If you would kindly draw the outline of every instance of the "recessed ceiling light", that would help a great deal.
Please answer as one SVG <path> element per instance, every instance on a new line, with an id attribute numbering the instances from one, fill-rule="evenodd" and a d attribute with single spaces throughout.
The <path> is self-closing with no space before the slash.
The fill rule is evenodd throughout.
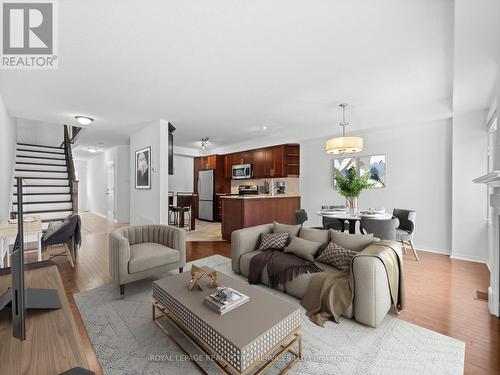
<path id="1" fill-rule="evenodd" d="M 268 129 L 269 128 L 265 125 L 263 125 L 262 127 L 262 131 L 263 129 L 264 131 Z"/>
<path id="2" fill-rule="evenodd" d="M 94 153 L 98 151 L 96 148 L 90 147 L 89 146 L 88 150 L 90 153 Z"/>
<path id="3" fill-rule="evenodd" d="M 104 143 L 102 142 L 97 142 L 97 145 L 104 145 Z"/>
<path id="4" fill-rule="evenodd" d="M 87 125 L 91 124 L 94 120 L 95 119 L 86 116 L 82 116 L 78 115 L 80 116 L 75 116 L 75 119 L 82 125 Z"/>

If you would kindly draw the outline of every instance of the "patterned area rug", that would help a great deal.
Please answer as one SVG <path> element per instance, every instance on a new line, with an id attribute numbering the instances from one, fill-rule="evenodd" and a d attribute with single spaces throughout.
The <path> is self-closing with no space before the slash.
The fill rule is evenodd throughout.
<path id="1" fill-rule="evenodd" d="M 350 375 L 355 374 L 463 374 L 465 343 L 387 315 L 381 326 L 375 329 L 360 324 L 353 320 L 343 319 L 339 325 L 328 321 L 324 329 L 310 322 L 304 314 L 302 328 L 304 358 L 290 370 L 290 374 Z M 127 285 L 126 298 L 120 299 L 117 285 L 108 285 L 74 295 L 98 359 L 106 375 L 152 375 L 195 374 L 200 371 L 175 344 L 152 322 L 151 285 L 153 278 Z M 229 258 L 216 255 L 193 262 L 198 265 L 205 265 L 230 275 L 244 279 L 232 272 Z M 192 356 L 201 357 L 201 353 L 177 332 L 174 336 L 185 345 Z M 263 288 L 279 298 L 299 305 L 299 300 L 278 291 L 271 290 L 263 286 L 255 286 Z M 285 358 L 268 369 L 265 374 L 278 374 L 289 359 Z M 220 370 L 209 361 L 203 361 L 202 366 L 210 374 L 221 374 Z M 191 269 L 189 263 L 184 270 Z"/>

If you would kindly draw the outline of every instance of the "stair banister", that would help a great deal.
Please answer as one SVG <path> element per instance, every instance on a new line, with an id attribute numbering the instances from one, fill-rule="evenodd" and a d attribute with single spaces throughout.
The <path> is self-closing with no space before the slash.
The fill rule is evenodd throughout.
<path id="1" fill-rule="evenodd" d="M 72 209 L 73 213 L 78 213 L 78 180 L 77 180 L 73 161 L 71 145 L 71 139 L 69 135 L 68 125 L 64 125 L 64 146 L 65 154 L 68 170 L 69 177 L 71 198 L 72 204 Z"/>

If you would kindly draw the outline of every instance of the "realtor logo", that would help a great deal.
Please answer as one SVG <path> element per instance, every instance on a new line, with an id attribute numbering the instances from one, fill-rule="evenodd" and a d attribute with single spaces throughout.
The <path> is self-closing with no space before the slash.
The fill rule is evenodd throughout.
<path id="1" fill-rule="evenodd" d="M 57 68 L 57 57 L 56 12 L 54 0 L 32 0 L 32 2 L 27 3 L 10 0 L 1 0 L 2 39 L 1 58 L 1 68 L 6 69 L 52 69 Z"/>

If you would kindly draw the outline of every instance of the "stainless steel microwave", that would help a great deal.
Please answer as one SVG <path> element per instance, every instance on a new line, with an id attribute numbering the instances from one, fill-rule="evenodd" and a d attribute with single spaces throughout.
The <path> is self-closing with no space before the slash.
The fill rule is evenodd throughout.
<path id="1" fill-rule="evenodd" d="M 232 179 L 247 179 L 252 178 L 252 165 L 250 164 L 243 164 L 239 165 L 233 165 L 232 168 Z"/>

